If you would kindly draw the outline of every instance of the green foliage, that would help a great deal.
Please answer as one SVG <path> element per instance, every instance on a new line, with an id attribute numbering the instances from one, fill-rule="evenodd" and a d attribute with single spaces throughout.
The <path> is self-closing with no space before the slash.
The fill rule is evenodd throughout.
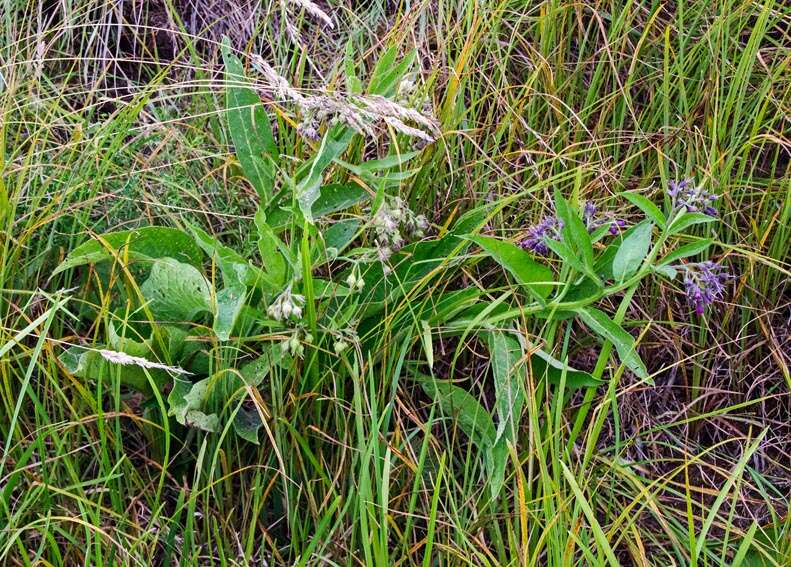
<path id="1" fill-rule="evenodd" d="M 80 0 L 32 10 L 28 1 L 3 3 L 0 56 L 0 411 L 4 448 L 0 461 L 0 564 L 196 564 L 539 565 L 784 565 L 789 554 L 788 467 L 782 459 L 789 380 L 783 341 L 791 199 L 786 153 L 788 62 L 783 46 L 790 11 L 781 2 L 667 3 L 360 3 L 350 12 L 337 3 L 316 3 L 334 25 L 291 1 L 253 8 L 245 25 L 237 25 L 235 8 L 217 19 L 171 1 L 147 3 L 145 10 Z M 301 94 L 343 102 L 349 93 L 377 96 L 439 117 L 442 133 L 425 146 L 383 123 L 374 138 L 350 131 L 336 114 L 308 136 L 300 127 L 311 115 L 255 70 L 261 56 Z M 724 260 L 731 274 L 723 302 L 700 318 L 681 299 L 689 264 Z M 422 234 L 399 228 L 402 241 L 383 262 L 377 210 L 395 199 L 432 222 Z M 719 196 L 717 217 L 691 212 L 661 194 L 670 181 L 687 177 Z M 527 228 L 548 215 L 564 221 L 545 256 L 519 249 Z M 585 202 L 617 217 L 623 225 L 589 223 Z M 218 28 L 234 36 L 220 48 Z"/>
<path id="2" fill-rule="evenodd" d="M 257 94 L 247 83 L 242 63 L 237 56 L 232 53 L 229 40 L 224 38 L 222 48 L 222 53 L 226 71 L 226 117 L 230 136 L 234 143 L 236 153 L 245 175 L 257 192 L 262 202 L 270 202 L 274 193 L 275 170 L 279 160 L 278 150 L 267 114 Z"/>

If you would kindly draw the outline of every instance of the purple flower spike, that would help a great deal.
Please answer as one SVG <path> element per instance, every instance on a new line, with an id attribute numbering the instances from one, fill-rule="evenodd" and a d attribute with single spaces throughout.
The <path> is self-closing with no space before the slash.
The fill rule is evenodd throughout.
<path id="1" fill-rule="evenodd" d="M 676 267 L 684 272 L 684 285 L 688 301 L 698 315 L 703 315 L 706 306 L 710 305 L 721 297 L 725 289 L 724 283 L 730 277 L 723 267 L 711 261 L 681 265 Z"/>
<path id="2" fill-rule="evenodd" d="M 543 256 L 548 255 L 550 250 L 546 243 L 546 239 L 559 239 L 560 231 L 562 228 L 562 221 L 553 216 L 549 216 L 543 218 L 539 223 L 528 228 L 526 237 L 520 242 L 521 248 Z"/>
<path id="3" fill-rule="evenodd" d="M 707 215 L 712 216 L 717 216 L 717 211 L 712 204 L 717 200 L 718 196 L 712 194 L 707 191 L 701 186 L 695 186 L 692 179 L 685 179 L 679 182 L 670 180 L 667 192 L 671 198 L 672 206 L 674 210 L 684 207 L 690 212 L 702 212 Z"/>

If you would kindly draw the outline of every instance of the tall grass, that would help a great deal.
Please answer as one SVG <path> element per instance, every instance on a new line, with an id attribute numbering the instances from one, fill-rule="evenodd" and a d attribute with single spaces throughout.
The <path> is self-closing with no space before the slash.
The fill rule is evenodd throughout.
<path id="1" fill-rule="evenodd" d="M 778 1 L 720 0 L 716 2 L 527 1 L 321 4 L 335 20 L 332 31 L 296 7 L 254 2 L 253 26 L 215 29 L 212 22 L 235 21 L 221 3 L 191 22 L 183 1 L 150 2 L 138 13 L 123 2 L 33 2 L 0 0 L 0 242 L 0 443 L 0 562 L 11 565 L 668 565 L 787 565 L 791 560 L 789 506 L 791 435 L 791 322 L 791 180 L 788 114 L 791 98 L 791 8 Z M 509 201 L 487 224 L 490 235 L 514 238 L 549 210 L 552 191 L 618 208 L 624 219 L 636 214 L 617 193 L 638 188 L 660 205 L 669 180 L 692 176 L 722 197 L 714 250 L 735 276 L 727 300 L 705 318 L 690 317 L 679 290 L 666 283 L 643 284 L 629 301 L 609 306 L 615 318 L 641 323 L 640 351 L 657 383 L 651 387 L 595 357 L 594 342 L 578 325 L 524 318 L 519 327 L 607 381 L 601 388 L 564 396 L 527 381 L 526 413 L 507 467 L 505 488 L 495 500 L 486 489 L 486 467 L 463 431 L 406 376 L 405 360 L 425 348 L 423 328 L 413 311 L 443 290 L 471 286 L 497 297 L 513 288 L 487 262 L 456 264 L 452 256 L 441 278 L 427 277 L 386 310 L 373 341 L 380 360 L 306 376 L 273 368 L 255 395 L 267 418 L 258 447 L 230 435 L 188 431 L 164 417 L 163 399 L 145 405 L 110 376 L 92 383 L 72 376 L 58 359 L 66 344 L 96 340 L 112 321 L 122 325 L 135 317 L 110 310 L 110 296 L 84 294 L 92 274 L 51 273 L 67 252 L 90 235 L 117 228 L 197 223 L 239 250 L 250 252 L 256 193 L 242 179 L 226 133 L 218 34 L 229 31 L 244 62 L 259 53 L 305 92 L 328 85 L 342 90 L 346 44 L 362 77 L 386 46 L 418 49 L 422 86 L 444 135 L 421 155 L 420 170 L 399 192 L 441 232 L 470 208 Z M 433 344 L 438 370 L 490 405 L 487 354 L 475 340 Z M 267 104 L 283 155 L 309 155 L 282 104 Z M 258 345 L 240 340 L 211 349 L 214 372 L 230 372 Z M 286 17 L 301 33 L 302 46 L 284 32 Z"/>

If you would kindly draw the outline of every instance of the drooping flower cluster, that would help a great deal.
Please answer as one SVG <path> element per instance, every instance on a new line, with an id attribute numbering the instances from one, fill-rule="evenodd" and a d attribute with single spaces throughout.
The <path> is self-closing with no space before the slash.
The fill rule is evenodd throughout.
<path id="1" fill-rule="evenodd" d="M 702 315 L 706 307 L 721 297 L 725 289 L 724 283 L 730 277 L 723 267 L 711 260 L 698 263 L 691 263 L 675 267 L 684 272 L 684 286 L 688 301 L 698 315 Z"/>
<path id="2" fill-rule="evenodd" d="M 280 322 L 292 319 L 297 320 L 301 319 L 302 315 L 302 310 L 305 304 L 305 300 L 304 296 L 297 294 L 292 294 L 290 286 L 277 297 L 267 309 L 267 313 L 271 318 Z"/>
<path id="3" fill-rule="evenodd" d="M 423 215 L 417 215 L 408 207 L 400 197 L 395 197 L 390 199 L 386 198 L 373 217 L 372 223 L 375 233 L 375 243 L 379 260 L 385 262 L 396 252 L 402 248 L 406 242 L 404 235 L 411 239 L 418 239 L 423 237 L 428 227 L 428 222 Z"/>
<path id="4" fill-rule="evenodd" d="M 349 274 L 346 279 L 346 282 L 350 290 L 353 292 L 358 291 L 356 292 L 362 291 L 365 285 L 364 279 L 360 273 L 356 263 L 352 268 Z"/>
<path id="5" fill-rule="evenodd" d="M 696 186 L 692 179 L 685 179 L 679 182 L 670 180 L 667 192 L 671 198 L 672 208 L 674 211 L 683 207 L 690 212 L 701 212 L 710 216 L 717 216 L 717 211 L 712 204 L 719 198 L 704 189 L 702 185 Z"/>
<path id="6" fill-rule="evenodd" d="M 521 247 L 542 256 L 549 254 L 549 248 L 546 241 L 549 239 L 556 240 L 560 240 L 560 232 L 563 226 L 563 222 L 555 216 L 545 216 L 539 223 L 528 228 L 526 237 L 520 243 Z"/>
<path id="7" fill-rule="evenodd" d="M 313 342 L 313 336 L 300 327 L 297 327 L 292 334 L 291 337 L 284 341 L 280 344 L 281 350 L 284 353 L 289 352 L 292 356 L 301 357 L 304 353 L 303 342 L 309 344 Z"/>

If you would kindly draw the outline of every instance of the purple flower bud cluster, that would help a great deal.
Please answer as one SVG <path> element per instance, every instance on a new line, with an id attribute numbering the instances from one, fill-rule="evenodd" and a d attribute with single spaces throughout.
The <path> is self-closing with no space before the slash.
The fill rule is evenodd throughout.
<path id="1" fill-rule="evenodd" d="M 554 216 L 545 216 L 539 223 L 528 228 L 526 237 L 520 242 L 520 246 L 524 249 L 535 253 L 542 256 L 548 255 L 550 251 L 546 243 L 547 239 L 559 240 L 563 224 L 561 220 Z"/>
<path id="2" fill-rule="evenodd" d="M 546 240 L 560 240 L 563 222 L 555 216 L 545 216 L 539 223 L 528 228 L 525 238 L 520 241 L 520 246 L 524 249 L 542 256 L 548 255 L 550 251 Z M 615 218 L 609 213 L 599 214 L 596 205 L 586 201 L 583 210 L 583 221 L 587 229 L 591 233 L 602 226 L 609 225 L 609 234 L 616 235 L 626 224 L 624 220 Z"/>
<path id="3" fill-rule="evenodd" d="M 710 216 L 717 216 L 717 211 L 712 204 L 717 200 L 718 196 L 714 195 L 703 189 L 702 185 L 696 187 L 692 179 L 685 179 L 679 182 L 670 180 L 667 192 L 671 198 L 672 206 L 674 210 L 684 207 L 690 212 L 701 212 Z"/>
<path id="4" fill-rule="evenodd" d="M 623 219 L 613 219 L 611 214 L 597 214 L 598 210 L 595 204 L 586 201 L 583 210 L 583 220 L 590 234 L 600 227 L 609 224 L 608 232 L 612 235 L 616 235 L 626 224 Z"/>
<path id="5" fill-rule="evenodd" d="M 676 267 L 684 272 L 684 286 L 688 301 L 698 315 L 702 315 L 706 307 L 721 297 L 725 289 L 724 283 L 730 277 L 723 267 L 711 260 L 698 263 L 691 263 Z"/>

